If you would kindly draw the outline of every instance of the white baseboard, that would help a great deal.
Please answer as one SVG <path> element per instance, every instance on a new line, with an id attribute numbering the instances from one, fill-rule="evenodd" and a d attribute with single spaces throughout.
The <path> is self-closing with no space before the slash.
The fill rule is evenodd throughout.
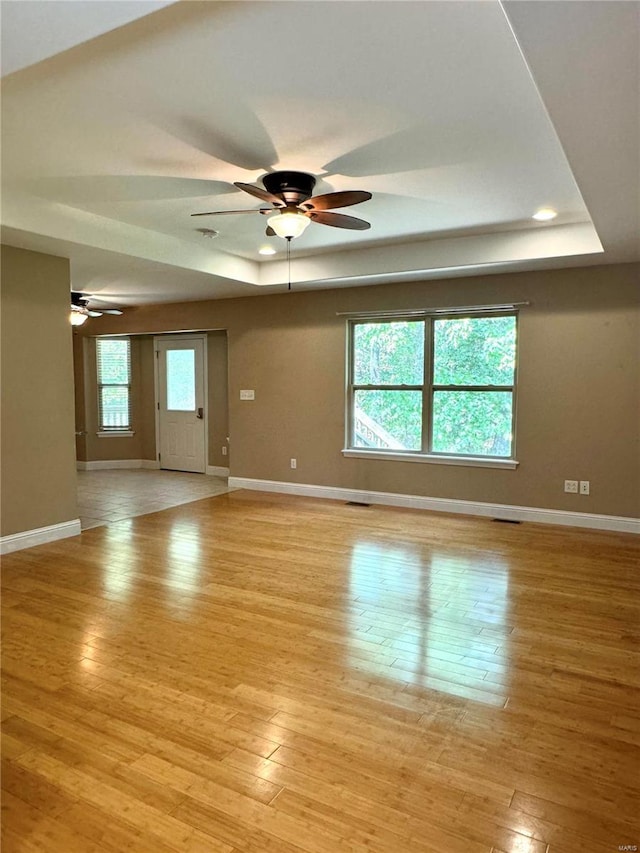
<path id="1" fill-rule="evenodd" d="M 76 464 L 77 470 L 82 471 L 104 470 L 111 469 L 153 469 L 155 470 L 160 468 L 160 463 L 156 460 L 132 459 L 120 459 L 118 460 L 98 460 L 83 462 L 79 460 Z"/>
<path id="2" fill-rule="evenodd" d="M 229 468 L 220 466 L 207 466 L 206 470 L 206 474 L 212 476 L 216 476 L 225 478 L 229 476 Z"/>
<path id="3" fill-rule="evenodd" d="M 28 548 L 65 538 L 81 534 L 81 524 L 79 518 L 74 520 L 8 535 L 0 538 L 0 554 L 6 554 L 11 552 Z"/>
<path id="4" fill-rule="evenodd" d="M 640 534 L 640 519 L 541 508 L 477 502 L 454 499 L 446 499 L 362 490 L 235 477 L 230 477 L 228 483 L 230 488 L 245 489 L 330 499 L 412 508 L 440 512 L 487 517 L 507 520 L 520 521 Z"/>

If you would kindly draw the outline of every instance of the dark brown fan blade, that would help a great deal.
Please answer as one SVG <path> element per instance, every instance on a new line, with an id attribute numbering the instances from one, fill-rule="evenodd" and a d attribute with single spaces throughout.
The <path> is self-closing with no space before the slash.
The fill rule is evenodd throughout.
<path id="1" fill-rule="evenodd" d="M 274 230 L 271 226 L 267 226 L 267 227 L 265 232 L 266 236 L 271 237 L 276 236 L 276 232 Z"/>
<path id="2" fill-rule="evenodd" d="M 195 213 L 191 214 L 192 217 L 200 216 L 221 215 L 239 214 L 254 213 L 269 213 L 273 212 L 272 209 L 263 210 L 261 209 L 245 209 L 241 210 L 229 210 Z"/>
<path id="3" fill-rule="evenodd" d="M 234 182 L 234 185 L 238 188 L 264 201 L 269 202 L 278 207 L 282 207 L 285 206 L 285 202 L 277 196 L 270 193 L 264 189 L 255 186 L 251 184 L 239 182 Z"/>
<path id="4" fill-rule="evenodd" d="M 363 191 L 346 191 L 342 192 L 334 192 L 310 198 L 299 205 L 300 208 L 308 210 L 316 210 L 321 211 L 355 205 L 371 199 L 371 193 Z"/>
<path id="5" fill-rule="evenodd" d="M 330 212 L 315 211 L 311 211 L 309 215 L 313 222 L 334 227 L 356 230 L 366 230 L 371 227 L 370 223 L 364 220 L 358 218 Z"/>

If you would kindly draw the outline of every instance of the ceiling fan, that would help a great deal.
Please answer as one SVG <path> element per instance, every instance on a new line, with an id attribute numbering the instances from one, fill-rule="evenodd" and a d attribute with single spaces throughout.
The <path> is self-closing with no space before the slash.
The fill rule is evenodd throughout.
<path id="1" fill-rule="evenodd" d="M 201 216 L 258 213 L 269 216 L 266 231 L 267 236 L 280 236 L 289 241 L 293 238 L 299 236 L 311 222 L 339 228 L 355 230 L 366 230 L 371 227 L 369 222 L 352 216 L 331 212 L 335 208 L 341 208 L 354 205 L 371 199 L 371 193 L 363 191 L 351 191 L 335 192 L 311 197 L 317 179 L 313 175 L 292 171 L 281 171 L 268 174 L 262 178 L 263 188 L 248 183 L 234 182 L 236 187 L 264 202 L 270 203 L 272 207 L 256 209 L 216 211 L 190 214 L 193 216 Z"/>
<path id="2" fill-rule="evenodd" d="M 79 292 L 71 292 L 71 311 L 69 319 L 72 325 L 82 325 L 89 317 L 98 317 L 104 314 L 121 315 L 123 312 L 119 309 L 110 309 L 106 308 L 101 310 L 89 309 L 88 305 L 92 297 Z"/>

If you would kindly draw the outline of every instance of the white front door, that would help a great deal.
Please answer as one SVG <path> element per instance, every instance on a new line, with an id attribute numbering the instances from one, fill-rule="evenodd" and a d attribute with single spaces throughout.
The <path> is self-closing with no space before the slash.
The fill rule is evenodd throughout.
<path id="1" fill-rule="evenodd" d="M 158 411 L 160 467 L 165 469 L 204 473 L 206 469 L 204 343 L 202 338 L 156 340 L 158 368 Z"/>

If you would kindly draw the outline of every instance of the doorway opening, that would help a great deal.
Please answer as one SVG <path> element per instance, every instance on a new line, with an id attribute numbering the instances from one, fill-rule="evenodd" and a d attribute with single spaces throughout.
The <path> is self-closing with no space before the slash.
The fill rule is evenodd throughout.
<path id="1" fill-rule="evenodd" d="M 107 434 L 99 429 L 99 413 L 96 356 L 96 337 L 74 335 L 74 370 L 76 414 L 76 456 L 79 475 L 78 490 L 78 507 L 83 529 L 164 508 L 224 490 L 229 473 L 228 382 L 228 346 L 226 330 L 199 330 L 188 333 L 148 334 L 130 334 L 131 348 L 130 386 L 131 429 L 126 432 L 113 431 Z M 175 409 L 201 423 L 200 445 L 203 450 L 197 465 L 168 463 L 161 449 L 158 417 L 161 385 L 168 409 Z M 166 376 L 159 382 L 160 350 L 164 351 L 165 366 L 169 351 L 169 376 L 175 379 L 169 388 Z M 193 340 L 202 353 L 201 367 L 199 356 L 193 354 Z M 186 456 L 196 456 L 185 439 Z M 167 469 L 162 479 L 157 477 L 159 468 Z M 197 417 L 199 407 L 203 409 L 201 418 Z M 195 390 L 201 376 L 201 389 Z"/>

